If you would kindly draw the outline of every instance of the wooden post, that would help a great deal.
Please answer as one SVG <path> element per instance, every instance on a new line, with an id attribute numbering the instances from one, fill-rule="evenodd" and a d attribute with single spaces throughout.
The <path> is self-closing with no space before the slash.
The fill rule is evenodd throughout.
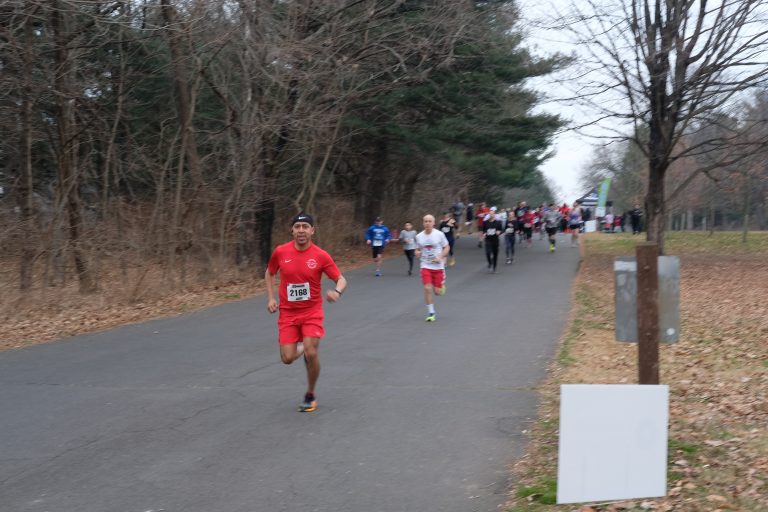
<path id="1" fill-rule="evenodd" d="M 637 279 L 637 308 L 639 384 L 659 384 L 659 313 L 658 290 L 658 247 L 656 242 L 646 242 L 636 245 Z"/>

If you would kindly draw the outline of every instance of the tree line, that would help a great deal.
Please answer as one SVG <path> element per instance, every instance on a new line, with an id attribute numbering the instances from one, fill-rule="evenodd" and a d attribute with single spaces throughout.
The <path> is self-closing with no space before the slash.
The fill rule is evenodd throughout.
<path id="1" fill-rule="evenodd" d="M 751 229 L 768 230 L 768 168 L 766 164 L 768 132 L 768 92 L 761 87 L 747 98 L 713 114 L 714 122 L 696 125 L 679 140 L 680 150 L 701 145 L 702 151 L 674 160 L 665 179 L 666 199 L 666 230 L 696 229 L 712 232 L 716 230 L 742 230 L 745 234 Z M 582 174 L 581 181 L 586 188 L 609 176 L 612 180 L 611 191 L 615 212 L 621 214 L 636 205 L 643 205 L 643 193 L 648 184 L 648 159 L 636 141 L 624 141 L 613 145 L 596 148 L 590 163 Z M 635 135 L 640 144 L 647 140 L 647 132 L 641 131 Z"/>
<path id="2" fill-rule="evenodd" d="M 287 218 L 299 211 L 323 212 L 337 223 L 325 233 L 357 230 L 379 214 L 403 215 L 424 208 L 444 207 L 455 199 L 502 194 L 504 189 L 542 182 L 538 168 L 561 121 L 557 116 L 532 113 L 540 98 L 524 86 L 526 79 L 550 73 L 567 62 L 563 57 L 535 58 L 524 49 L 515 3 L 506 1 L 330 0 L 145 0 L 141 1 L 35 0 L 4 2 L 0 9 L 0 183 L 5 191 L 0 203 L 2 261 L 19 261 L 18 270 L 4 275 L 25 290 L 58 284 L 75 275 L 82 293 L 100 288 L 99 266 L 117 264 L 128 278 L 127 270 L 144 262 L 158 264 L 170 287 L 184 286 L 192 277 L 209 280 L 228 267 L 262 270 Z"/>
<path id="3" fill-rule="evenodd" d="M 641 183 L 646 187 L 642 202 L 645 210 L 648 240 L 656 242 L 660 253 L 664 253 L 664 233 L 671 217 L 667 211 L 702 174 L 718 182 L 718 175 L 727 175 L 729 182 L 746 182 L 742 189 L 750 189 L 755 182 L 747 176 L 766 176 L 759 157 L 768 145 L 765 114 L 758 111 L 747 113 L 739 106 L 753 93 L 768 86 L 768 27 L 765 23 L 766 7 L 764 0 L 714 0 L 603 0 L 580 2 L 573 0 L 565 13 L 556 13 L 551 23 L 582 47 L 581 65 L 569 82 L 573 90 L 572 102 L 590 108 L 596 115 L 581 125 L 595 124 L 602 128 L 601 137 L 608 142 L 619 143 L 630 158 L 629 166 L 636 166 L 634 157 L 639 155 L 644 162 L 626 182 L 627 190 Z M 747 205 L 754 198 L 744 192 Z"/>

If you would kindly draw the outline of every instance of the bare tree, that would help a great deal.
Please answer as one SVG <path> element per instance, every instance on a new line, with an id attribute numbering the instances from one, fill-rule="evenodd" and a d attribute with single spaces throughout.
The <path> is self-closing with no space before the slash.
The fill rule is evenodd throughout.
<path id="1" fill-rule="evenodd" d="M 206 255 L 206 246 L 199 240 L 207 238 L 209 217 L 208 207 L 205 197 L 207 193 L 193 122 L 196 101 L 194 96 L 196 76 L 191 77 L 187 68 L 187 61 L 192 59 L 186 57 L 183 51 L 186 41 L 190 36 L 185 22 L 179 17 L 176 9 L 170 0 L 161 0 L 161 9 L 173 70 L 173 80 L 180 134 L 180 152 L 177 165 L 177 180 L 171 229 L 172 245 L 168 253 L 170 260 L 169 268 L 173 268 L 177 253 L 185 253 L 187 247 L 198 242 Z M 191 193 L 183 196 L 184 174 L 185 168 L 189 170 L 191 181 Z M 189 236 L 188 231 L 195 231 L 199 223 L 201 227 L 197 237 Z M 181 224 L 186 218 L 188 227 L 186 230 Z"/>
<path id="2" fill-rule="evenodd" d="M 727 140 L 701 140 L 695 144 L 682 144 L 682 138 L 712 123 L 711 116 L 720 112 L 740 98 L 747 90 L 765 81 L 768 75 L 768 26 L 765 22 L 766 4 L 763 0 L 723 0 L 712 2 L 705 0 L 590 0 L 586 5 L 573 3 L 565 28 L 575 34 L 589 55 L 580 71 L 578 101 L 588 104 L 600 113 L 600 122 L 611 119 L 614 138 L 632 139 L 645 128 L 649 137 L 642 146 L 647 157 L 649 177 L 645 202 L 649 240 L 657 241 L 663 253 L 666 201 L 682 191 L 691 180 L 683 180 L 678 188 L 668 193 L 665 187 L 668 168 L 677 160 L 709 151 L 715 146 L 730 143 L 734 148 L 740 133 L 732 133 Z M 728 154 L 726 161 L 714 162 L 712 168 L 733 163 L 747 156 L 745 151 Z M 616 127 L 616 118 L 627 124 Z M 754 127 L 742 126 L 741 133 Z M 696 172 L 709 170 L 701 167 Z"/>
<path id="3" fill-rule="evenodd" d="M 518 37 L 509 33 L 516 19 L 511 2 L 367 0 L 143 0 L 139 2 L 79 0 L 8 0 L 0 6 L 0 114 L 0 178 L 11 193 L 0 201 L 0 214 L 10 229 L 1 231 L 0 256 L 20 260 L 21 287 L 74 284 L 73 275 L 85 293 L 114 278 L 109 265 L 119 264 L 127 296 L 135 299 L 153 275 L 166 290 L 185 285 L 185 272 L 197 270 L 200 277 L 227 272 L 233 255 L 241 271 L 265 265 L 279 234 L 276 223 L 299 209 L 330 208 L 348 232 L 377 213 L 411 213 L 410 204 L 439 205 L 451 200 L 472 181 L 469 167 L 449 158 L 447 146 L 469 156 L 483 141 L 462 135 L 495 108 L 520 111 L 503 117 L 526 117 L 531 101 L 521 93 L 523 77 L 546 68 L 520 50 Z M 493 82 L 482 95 L 471 96 L 477 83 Z M 494 137 L 515 136 L 511 129 L 491 131 Z M 461 128 L 441 129 L 451 119 L 460 120 Z M 538 128 L 534 152 L 541 151 L 539 140 L 546 128 Z M 432 195 L 419 184 L 431 179 Z M 487 62 L 490 72 L 474 73 Z"/>
<path id="4" fill-rule="evenodd" d="M 465 29 L 472 6 L 464 1 L 424 2 L 416 8 L 395 0 L 383 2 L 372 1 L 296 2 L 284 5 L 264 0 L 241 0 L 229 22 L 229 34 L 204 34 L 212 43 L 207 47 L 212 58 L 204 57 L 203 77 L 226 107 L 228 141 L 232 158 L 231 177 L 241 186 L 228 196 L 227 202 L 235 211 L 242 240 L 239 251 L 241 260 L 265 266 L 272 249 L 272 231 L 278 203 L 285 202 L 298 209 L 314 206 L 321 181 L 331 170 L 352 166 L 360 184 L 356 211 L 363 217 L 380 208 L 381 190 L 387 186 L 386 144 L 376 143 L 349 145 L 355 130 L 342 129 L 345 115 L 371 97 L 426 80 L 434 69 L 451 61 L 457 36 Z M 291 200 L 281 199 L 281 186 L 291 190 Z M 347 159 L 347 166 L 341 166 L 341 158 Z"/>
<path id="5" fill-rule="evenodd" d="M 23 9 L 19 9 L 18 16 L 11 15 L 4 19 L 3 39 L 9 43 L 4 47 L 5 67 L 9 75 L 16 75 L 19 79 L 3 84 L 13 91 L 15 102 L 19 107 L 18 145 L 15 158 L 16 176 L 15 198 L 20 216 L 20 228 L 25 234 L 19 238 L 20 249 L 19 282 L 20 289 L 24 291 L 31 289 L 33 280 L 33 269 L 36 253 L 35 238 L 31 235 L 36 232 L 35 225 L 35 208 L 33 192 L 34 187 L 32 153 L 34 134 L 32 118 L 34 105 L 34 92 L 32 75 L 34 66 L 34 54 L 33 33 L 39 6 L 32 2 Z"/>
<path id="6" fill-rule="evenodd" d="M 80 193 L 81 175 L 79 165 L 79 142 L 75 108 L 80 92 L 76 90 L 75 79 L 75 57 L 72 53 L 72 43 L 77 33 L 72 26 L 68 7 L 59 1 L 55 0 L 51 2 L 50 19 L 55 47 L 54 52 L 54 61 L 56 69 L 54 84 L 56 93 L 57 135 L 57 155 L 58 177 L 61 194 L 60 198 L 67 213 L 67 227 L 81 292 L 86 293 L 95 291 L 97 283 L 84 247 L 83 233 L 83 209 Z"/>

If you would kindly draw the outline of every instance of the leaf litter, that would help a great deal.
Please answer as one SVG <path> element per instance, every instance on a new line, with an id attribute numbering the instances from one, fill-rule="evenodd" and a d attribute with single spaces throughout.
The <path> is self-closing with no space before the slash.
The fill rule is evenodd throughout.
<path id="1" fill-rule="evenodd" d="M 754 242 L 746 252 L 735 246 L 724 252 L 721 243 L 709 246 L 697 233 L 689 239 L 677 233 L 675 243 L 669 243 L 667 253 L 681 258 L 681 341 L 660 346 L 660 381 L 670 387 L 668 492 L 667 497 L 579 506 L 542 503 L 538 494 L 527 492 L 543 480 L 556 478 L 559 384 L 621 384 L 637 382 L 637 344 L 614 342 L 613 281 L 613 257 L 634 254 L 625 250 L 632 237 L 598 234 L 586 236 L 582 265 L 574 287 L 570 325 L 561 341 L 561 354 L 567 351 L 568 358 L 559 357 L 551 366 L 548 378 L 540 387 L 540 407 L 538 421 L 530 430 L 528 451 L 512 468 L 513 484 L 508 510 L 539 510 L 620 511 L 631 510 L 682 511 L 768 511 L 768 246 L 763 233 L 756 251 Z"/>

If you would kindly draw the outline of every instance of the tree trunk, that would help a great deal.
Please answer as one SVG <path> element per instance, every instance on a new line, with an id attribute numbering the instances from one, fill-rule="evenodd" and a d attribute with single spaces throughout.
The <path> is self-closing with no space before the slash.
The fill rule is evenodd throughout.
<path id="1" fill-rule="evenodd" d="M 62 190 L 67 211 L 69 240 L 73 252 L 75 267 L 79 282 L 80 293 L 90 293 L 96 290 L 96 282 L 82 245 L 82 205 L 79 193 L 79 174 L 77 166 L 77 145 L 74 108 L 76 103 L 73 80 L 74 69 L 68 46 L 68 35 L 64 13 L 60 2 L 56 0 L 52 2 L 51 22 L 56 47 L 54 53 L 57 72 L 55 77 L 58 145 L 57 149 L 58 169 L 58 185 Z"/>
<path id="2" fill-rule="evenodd" d="M 647 232 L 647 241 L 652 241 L 657 243 L 659 254 L 664 254 L 665 222 L 665 179 L 668 166 L 668 154 L 664 127 L 666 115 L 662 99 L 664 96 L 665 84 L 663 83 L 653 85 L 651 102 L 652 118 L 650 123 L 648 148 L 649 152 L 649 173 L 647 194 L 645 198 L 645 204 Z M 665 126 L 669 130 L 672 126 Z"/>
<path id="3" fill-rule="evenodd" d="M 755 218 L 758 230 L 764 230 L 768 228 L 768 224 L 766 216 L 766 196 L 765 192 L 761 190 L 760 195 L 761 197 L 755 211 Z"/>
<path id="4" fill-rule="evenodd" d="M 361 178 L 357 185 L 357 194 L 355 204 L 355 220 L 360 227 L 371 225 L 375 217 L 382 215 L 383 198 L 387 183 L 387 146 L 385 142 L 379 141 L 374 149 L 374 153 L 370 158 L 366 158 L 365 171 L 361 173 Z"/>
<path id="5" fill-rule="evenodd" d="M 29 234 L 35 232 L 33 193 L 32 152 L 32 92 L 31 88 L 32 68 L 33 23 L 31 17 L 26 18 L 24 26 L 24 32 L 23 67 L 22 72 L 23 78 L 21 108 L 20 161 L 20 176 L 18 188 L 17 200 L 21 215 L 21 226 L 23 231 Z M 34 256 L 33 238 L 29 236 L 23 236 L 21 240 L 20 279 L 20 289 L 26 291 L 32 289 L 32 280 Z"/>
<path id="6" fill-rule="evenodd" d="M 655 241 L 658 245 L 660 255 L 664 253 L 665 221 L 664 188 L 664 174 L 663 170 L 651 168 L 649 175 L 649 181 L 648 192 L 645 199 L 646 222 L 647 236 L 647 241 Z"/>
<path id="7" fill-rule="evenodd" d="M 174 87 L 179 124 L 181 132 L 181 150 L 184 166 L 189 169 L 192 192 L 189 197 L 184 198 L 184 212 L 181 216 L 182 221 L 191 227 L 187 230 L 178 225 L 174 225 L 174 238 L 186 231 L 185 240 L 175 240 L 172 252 L 185 251 L 195 244 L 203 244 L 210 238 L 208 205 L 205 196 L 205 187 L 193 124 L 194 100 L 190 91 L 188 76 L 181 47 L 181 24 L 177 18 L 175 9 L 169 0 L 161 0 L 161 8 L 172 62 Z M 212 263 L 209 259 L 205 268 L 210 268 Z M 202 232 L 195 237 L 196 229 Z M 208 250 L 203 250 L 202 254 L 209 254 Z M 179 179 L 183 180 L 183 171 Z"/>
<path id="8" fill-rule="evenodd" d="M 272 232 L 275 219 L 275 196 L 277 189 L 277 178 L 273 169 L 265 172 L 265 180 L 259 194 L 259 198 L 255 214 L 254 225 L 254 237 L 258 253 L 258 271 L 262 272 L 266 270 L 272 251 Z"/>
<path id="9" fill-rule="evenodd" d="M 331 139 L 327 146 L 322 163 L 316 173 L 309 192 L 309 196 L 306 203 L 307 207 L 306 211 L 310 213 L 314 212 L 314 205 L 322 176 L 330 158 L 333 149 L 336 143 L 338 136 L 344 117 L 344 109 L 339 114 Z"/>
<path id="10" fill-rule="evenodd" d="M 743 222 L 741 242 L 746 244 L 748 235 L 750 214 L 751 204 L 751 191 L 750 187 L 751 185 L 750 174 L 745 174 L 744 199 L 743 218 Z"/>
<path id="11" fill-rule="evenodd" d="M 109 201 L 110 181 L 110 169 L 112 165 L 113 159 L 116 155 L 116 141 L 119 127 L 122 120 L 122 115 L 124 100 L 125 77 L 126 71 L 126 63 L 122 47 L 118 55 L 120 62 L 119 72 L 116 78 L 117 86 L 116 102 L 117 102 L 115 115 L 110 132 L 106 148 L 104 152 L 104 158 L 102 170 L 102 205 L 101 209 L 103 217 L 107 215 Z M 122 38 L 122 24 L 117 27 Z M 119 182 L 116 178 L 115 183 Z"/>
<path id="12" fill-rule="evenodd" d="M 418 183 L 420 176 L 418 172 L 411 172 L 404 181 L 404 185 L 400 197 L 400 204 L 404 212 L 410 212 L 412 207 L 413 199 L 413 194 Z M 417 221 L 421 219 L 416 219 Z"/>

